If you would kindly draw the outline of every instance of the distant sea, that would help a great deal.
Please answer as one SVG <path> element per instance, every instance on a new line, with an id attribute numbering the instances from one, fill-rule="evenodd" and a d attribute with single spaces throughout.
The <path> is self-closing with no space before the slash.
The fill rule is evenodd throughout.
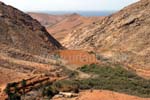
<path id="1" fill-rule="evenodd" d="M 117 11 L 43 11 L 40 13 L 52 14 L 53 15 L 57 15 L 70 14 L 76 13 L 81 15 L 84 16 L 108 16 L 116 12 Z"/>

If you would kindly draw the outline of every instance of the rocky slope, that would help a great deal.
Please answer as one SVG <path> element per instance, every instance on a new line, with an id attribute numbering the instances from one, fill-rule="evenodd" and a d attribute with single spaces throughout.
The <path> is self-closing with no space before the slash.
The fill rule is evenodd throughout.
<path id="1" fill-rule="evenodd" d="M 73 32 L 67 37 L 66 38 L 66 42 L 64 43 L 67 48 L 74 49 L 80 49 L 84 48 L 86 50 L 94 50 L 98 52 L 106 57 L 109 57 L 113 59 L 113 61 L 117 61 L 122 62 L 126 65 L 133 66 L 137 68 L 145 68 L 150 70 L 150 19 L 150 0 L 143 0 L 124 8 L 124 9 L 110 16 L 106 17 L 99 21 L 95 23 L 88 25 L 85 27 L 78 29 Z"/>
<path id="2" fill-rule="evenodd" d="M 7 83 L 13 82 L 26 78 L 31 77 L 38 74 L 42 74 L 48 72 L 48 73 L 55 69 L 57 67 L 54 67 L 55 61 L 52 60 L 48 58 L 50 53 L 62 48 L 61 44 L 48 33 L 45 28 L 39 22 L 28 15 L 10 6 L 4 4 L 4 3 L 0 2 L 0 80 L 0 100 L 1 98 L 1 93 Z"/>
<path id="3" fill-rule="evenodd" d="M 28 15 L 10 6 L 3 4 L 5 3 L 0 2 L 0 45 L 11 47 L 19 49 L 23 51 L 35 54 L 40 54 L 47 53 L 55 49 L 57 49 L 61 48 L 61 44 L 51 36 L 41 24 L 36 20 L 32 18 Z M 2 46 L 0 47 L 1 48 Z"/>

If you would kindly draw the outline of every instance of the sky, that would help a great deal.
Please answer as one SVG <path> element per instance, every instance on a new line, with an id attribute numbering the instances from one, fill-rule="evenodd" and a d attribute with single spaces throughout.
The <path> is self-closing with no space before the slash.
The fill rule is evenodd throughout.
<path id="1" fill-rule="evenodd" d="M 135 2 L 140 1 L 138 0 L 0 0 L 1 1 L 9 5 L 11 5 L 23 11 L 103 11 L 105 10 L 110 11 L 119 10 L 126 6 Z"/>

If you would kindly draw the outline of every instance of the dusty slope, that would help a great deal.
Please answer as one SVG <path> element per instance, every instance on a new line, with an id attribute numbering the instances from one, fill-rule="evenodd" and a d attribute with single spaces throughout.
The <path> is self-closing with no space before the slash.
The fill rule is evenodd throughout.
<path id="1" fill-rule="evenodd" d="M 47 27 L 48 32 L 52 34 L 55 38 L 63 44 L 66 40 L 65 41 L 65 36 L 66 38 L 69 34 L 77 29 L 78 29 L 90 24 L 90 23 L 94 23 L 100 19 L 102 18 L 100 17 L 84 17 L 77 14 L 71 14 L 71 15 L 67 17 L 63 20 L 56 24 L 51 27 Z"/>
<path id="2" fill-rule="evenodd" d="M 124 64 L 129 65 L 131 64 L 133 67 L 142 68 L 149 70 L 150 70 L 150 19 L 150 0 L 142 0 L 125 8 L 117 13 L 103 19 L 94 24 L 92 24 L 77 30 L 67 37 L 66 38 L 65 46 L 72 49 L 79 49 L 84 48 L 85 50 L 89 50 L 89 49 L 98 51 L 99 52 L 105 56 L 111 58 L 115 61 L 123 62 Z"/>
<path id="3" fill-rule="evenodd" d="M 34 19 L 37 19 L 40 23 L 46 27 L 49 33 L 53 36 L 59 41 L 62 43 L 63 43 L 65 37 L 70 33 L 75 30 L 79 28 L 81 28 L 92 23 L 94 23 L 103 17 L 84 17 L 79 15 L 75 13 L 74 14 L 58 15 L 53 15 L 38 13 L 31 12 L 27 14 L 31 15 Z"/>
<path id="4" fill-rule="evenodd" d="M 124 94 L 114 92 L 108 91 L 103 91 L 105 90 L 99 91 L 100 90 L 95 90 L 92 92 L 88 91 L 84 91 L 80 93 L 78 97 L 70 98 L 55 98 L 52 100 L 150 100 L 150 98 L 142 98 L 134 96 L 132 96 Z"/>
<path id="5" fill-rule="evenodd" d="M 28 14 L 33 18 L 39 21 L 43 26 L 48 27 L 52 26 L 56 24 L 69 16 L 70 15 L 52 15 L 41 13 L 29 12 Z"/>

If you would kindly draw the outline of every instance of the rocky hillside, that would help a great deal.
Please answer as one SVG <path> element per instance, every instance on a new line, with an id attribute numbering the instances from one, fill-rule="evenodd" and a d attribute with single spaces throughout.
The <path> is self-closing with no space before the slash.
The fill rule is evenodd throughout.
<path id="1" fill-rule="evenodd" d="M 83 48 L 86 50 L 94 50 L 102 54 L 107 57 L 109 57 L 116 61 L 122 62 L 125 64 L 130 65 L 130 64 L 135 67 L 146 68 L 150 69 L 150 19 L 150 0 L 142 0 L 138 2 L 127 7 L 126 7 L 120 11 L 110 16 L 106 17 L 101 20 L 97 22 L 87 26 L 80 29 L 78 29 L 73 32 L 65 39 L 68 40 L 64 43 L 67 48 L 74 49 L 79 49 Z"/>
<path id="2" fill-rule="evenodd" d="M 55 39 L 46 31 L 45 27 L 41 26 L 41 24 L 36 20 L 32 18 L 28 15 L 10 6 L 4 4 L 4 3 L 0 2 L 0 80 L 0 100 L 1 100 L 1 93 L 7 84 L 8 83 L 17 81 L 35 76 L 38 74 L 48 73 L 55 69 L 55 65 L 56 65 L 54 60 L 48 58 L 50 53 L 62 48 L 61 44 Z"/>
<path id="3" fill-rule="evenodd" d="M 61 44 L 51 36 L 41 24 L 36 20 L 32 18 L 28 15 L 10 6 L 3 4 L 5 3 L 0 2 L 0 45 L 1 45 L 0 49 L 4 49 L 3 46 L 12 47 L 29 53 L 36 54 L 40 54 L 47 53 L 53 50 L 55 50 L 61 48 Z M 5 51 L 8 49 L 4 50 Z"/>

